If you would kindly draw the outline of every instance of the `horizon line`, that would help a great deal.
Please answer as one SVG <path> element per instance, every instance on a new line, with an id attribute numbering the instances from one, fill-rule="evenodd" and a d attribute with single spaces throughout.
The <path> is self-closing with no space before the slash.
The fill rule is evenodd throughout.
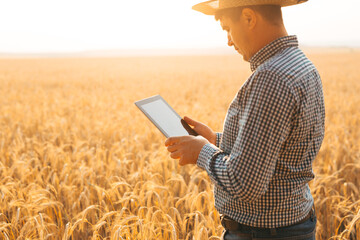
<path id="1" fill-rule="evenodd" d="M 33 52 L 0 52 L 0 58 L 4 58 L 8 57 L 13 58 L 17 58 L 22 57 L 27 58 L 36 57 L 43 58 L 78 57 L 109 57 L 144 56 L 162 56 L 181 55 L 185 56 L 192 55 L 239 55 L 233 48 L 229 47 L 208 47 L 206 48 L 146 48 L 102 49 L 89 50 L 71 51 L 63 51 Z M 341 50 L 360 51 L 360 46 L 334 46 L 300 45 L 300 49 L 309 50 L 326 50 L 324 49 L 333 50 Z"/>

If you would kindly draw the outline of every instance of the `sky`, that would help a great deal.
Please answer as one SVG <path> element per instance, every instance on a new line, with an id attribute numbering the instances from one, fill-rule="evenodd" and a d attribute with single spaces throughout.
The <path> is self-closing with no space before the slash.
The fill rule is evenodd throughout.
<path id="1" fill-rule="evenodd" d="M 76 52 L 98 50 L 127 49 L 154 49 L 213 48 L 226 47 L 227 41 L 226 34 L 212 16 L 208 16 L 192 10 L 191 6 L 202 1 L 200 0 L 0 0 L 0 52 L 15 53 Z M 310 0 L 306 3 L 283 8 L 283 14 L 285 25 L 289 34 L 296 34 L 301 45 L 327 47 L 331 46 L 346 47 L 360 47 L 360 0 Z"/>

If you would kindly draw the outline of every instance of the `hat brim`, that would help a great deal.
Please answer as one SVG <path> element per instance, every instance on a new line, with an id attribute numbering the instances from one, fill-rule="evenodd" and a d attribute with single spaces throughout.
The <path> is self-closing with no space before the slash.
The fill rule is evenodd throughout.
<path id="1" fill-rule="evenodd" d="M 203 13 L 207 15 L 215 15 L 216 13 L 219 9 L 219 1 L 217 0 L 212 0 L 204 2 L 194 5 L 192 8 L 192 9 Z"/>
<path id="2" fill-rule="evenodd" d="M 226 5 L 222 7 L 219 6 L 219 0 L 209 0 L 211 1 L 202 2 L 193 6 L 192 9 L 203 13 L 207 15 L 214 15 L 220 10 L 226 9 L 229 8 L 245 6 L 260 5 L 278 5 L 282 7 L 294 5 L 302 3 L 307 1 L 309 0 L 238 0 L 234 0 L 226 6 Z"/>

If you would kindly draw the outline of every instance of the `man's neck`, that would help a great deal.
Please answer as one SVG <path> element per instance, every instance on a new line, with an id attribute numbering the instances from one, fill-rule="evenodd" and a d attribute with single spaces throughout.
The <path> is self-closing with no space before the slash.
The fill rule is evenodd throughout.
<path id="1" fill-rule="evenodd" d="M 252 56 L 254 55 L 264 47 L 270 43 L 282 37 L 287 36 L 288 36 L 288 34 L 284 26 L 283 25 L 279 26 L 273 26 L 271 25 L 259 30 L 257 34 L 255 35 L 254 36 Z"/>

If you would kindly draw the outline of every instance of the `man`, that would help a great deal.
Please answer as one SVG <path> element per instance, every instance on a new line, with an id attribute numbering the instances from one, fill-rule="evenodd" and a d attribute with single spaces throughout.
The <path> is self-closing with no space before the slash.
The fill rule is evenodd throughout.
<path id="1" fill-rule="evenodd" d="M 223 133 L 215 133 L 205 125 L 185 116 L 185 121 L 192 126 L 200 135 L 168 138 L 165 143 L 172 158 L 179 159 L 179 165 L 194 164 L 207 171 L 214 185 L 215 207 L 222 216 L 221 222 L 225 229 L 222 239 L 315 239 L 316 218 L 308 182 L 314 178 L 312 163 L 320 148 L 324 135 L 324 123 L 325 113 L 321 79 L 316 69 L 299 48 L 296 36 L 288 36 L 282 20 L 281 7 L 301 3 L 297 0 L 213 0 L 193 6 L 194 9 L 209 15 L 214 15 L 228 35 L 228 45 L 234 47 L 251 66 L 252 74 L 240 89 L 229 107 L 224 125 Z"/>

